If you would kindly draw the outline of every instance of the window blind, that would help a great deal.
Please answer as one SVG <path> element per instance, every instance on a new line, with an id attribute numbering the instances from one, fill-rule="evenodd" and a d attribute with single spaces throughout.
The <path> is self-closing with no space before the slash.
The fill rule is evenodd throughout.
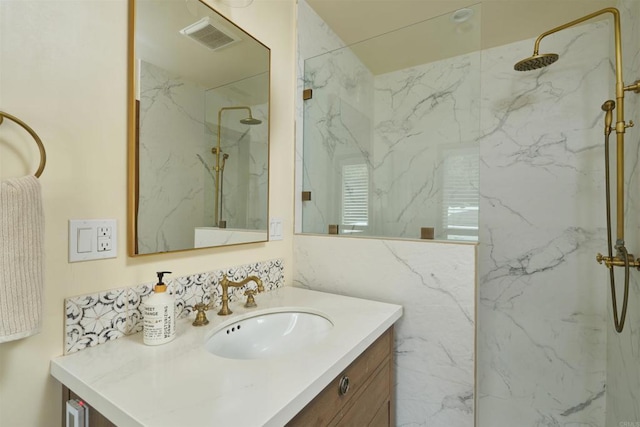
<path id="1" fill-rule="evenodd" d="M 477 147 L 466 147 L 447 150 L 444 155 L 443 166 L 443 186 L 442 223 L 447 239 L 476 240 L 478 235 L 479 177 L 479 159 Z"/>
<path id="2" fill-rule="evenodd" d="M 366 164 L 349 164 L 342 166 L 342 225 L 349 225 L 368 226 L 369 199 L 369 188 L 368 169 Z"/>

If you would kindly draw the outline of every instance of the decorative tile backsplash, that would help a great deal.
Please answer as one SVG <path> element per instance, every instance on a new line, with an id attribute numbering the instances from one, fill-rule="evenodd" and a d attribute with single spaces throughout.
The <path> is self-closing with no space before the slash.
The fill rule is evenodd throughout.
<path id="1" fill-rule="evenodd" d="M 134 333 L 142 331 L 142 313 L 141 306 L 151 293 L 156 281 L 130 287 L 107 290 L 95 294 L 73 297 L 65 299 L 66 322 L 65 327 L 65 354 L 71 353 Z M 283 259 L 276 259 L 267 261 L 242 265 L 225 269 L 172 278 L 165 281 L 169 293 L 175 297 L 177 318 L 182 318 L 193 312 L 194 305 L 200 302 L 209 303 L 213 297 L 216 306 L 221 304 L 221 288 L 220 283 L 224 273 L 231 281 L 239 281 L 251 275 L 259 276 L 263 282 L 266 292 L 284 285 Z M 229 298 L 231 302 L 241 299 L 246 288 L 256 287 L 251 281 L 245 287 L 229 289 Z"/>

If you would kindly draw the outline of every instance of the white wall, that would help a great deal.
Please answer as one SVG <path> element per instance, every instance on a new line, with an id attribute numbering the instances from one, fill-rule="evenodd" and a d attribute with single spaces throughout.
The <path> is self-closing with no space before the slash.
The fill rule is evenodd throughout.
<path id="1" fill-rule="evenodd" d="M 130 259 L 126 254 L 126 243 L 127 5 L 125 0 L 21 1 L 0 2 L 0 94 L 0 109 L 22 118 L 39 133 L 48 151 L 47 167 L 42 177 L 46 227 L 45 303 L 43 329 L 38 336 L 0 345 L 0 425 L 13 427 L 54 426 L 60 424 L 60 385 L 49 376 L 49 359 L 63 352 L 63 297 L 151 281 L 157 269 L 168 269 L 179 275 L 279 257 L 285 259 L 287 283 L 291 283 L 293 186 L 294 15 L 294 0 L 255 0 L 251 7 L 244 9 L 219 9 L 272 49 L 272 81 L 270 215 L 284 218 L 284 241 Z M 67 221 L 71 218 L 104 218 L 118 220 L 119 255 L 116 259 L 72 264 L 67 263 Z M 33 173 L 38 163 L 37 148 L 29 138 L 3 124 L 0 140 L 0 175 L 1 179 Z M 31 409 L 17 411 L 29 401 Z"/>

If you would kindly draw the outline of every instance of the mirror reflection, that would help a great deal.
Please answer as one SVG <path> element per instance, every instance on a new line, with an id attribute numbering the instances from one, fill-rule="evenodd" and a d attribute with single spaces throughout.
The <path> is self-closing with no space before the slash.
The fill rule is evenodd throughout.
<path id="1" fill-rule="evenodd" d="M 131 57 L 132 109 L 129 149 L 130 160 L 129 255 L 138 255 L 262 241 L 267 241 L 269 107 L 269 72 L 270 50 L 241 29 L 200 1 L 131 0 L 133 53 Z"/>

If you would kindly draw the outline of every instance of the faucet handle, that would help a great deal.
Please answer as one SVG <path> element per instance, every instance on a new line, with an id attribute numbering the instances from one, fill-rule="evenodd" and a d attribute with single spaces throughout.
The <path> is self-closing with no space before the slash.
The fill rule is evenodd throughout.
<path id="1" fill-rule="evenodd" d="M 248 308 L 257 307 L 254 296 L 255 296 L 256 292 L 255 290 L 248 290 L 243 294 L 248 297 L 247 298 L 246 302 L 244 306 L 244 307 Z"/>
<path id="2" fill-rule="evenodd" d="M 195 326 L 201 326 L 208 325 L 209 321 L 206 316 L 206 311 L 212 307 L 211 303 L 205 305 L 204 303 L 198 303 L 194 305 L 194 310 L 196 310 L 196 317 L 192 325 Z"/>

